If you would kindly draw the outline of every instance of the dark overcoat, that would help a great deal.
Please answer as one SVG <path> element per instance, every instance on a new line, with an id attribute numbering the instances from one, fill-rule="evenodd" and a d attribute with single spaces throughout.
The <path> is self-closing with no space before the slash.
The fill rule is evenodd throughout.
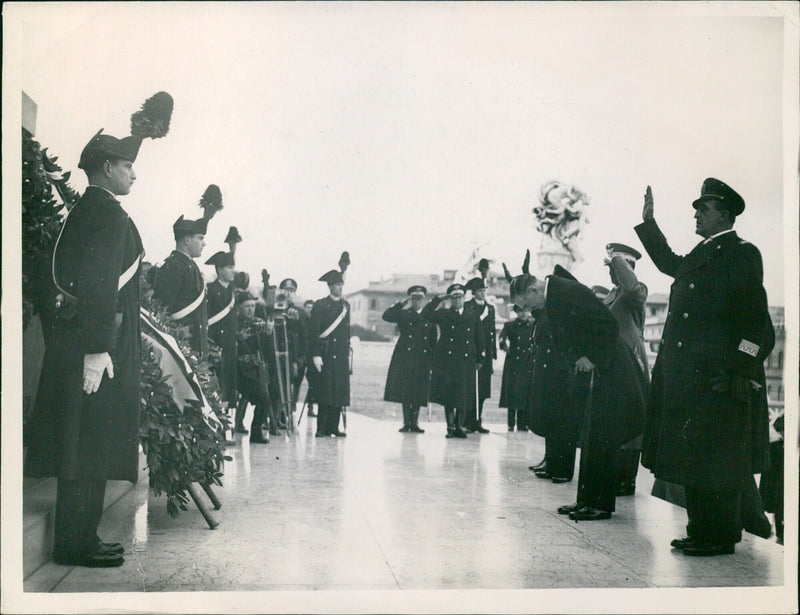
<path id="1" fill-rule="evenodd" d="M 187 255 L 177 250 L 173 250 L 156 272 L 153 294 L 153 298 L 159 301 L 167 310 L 170 315 L 176 313 L 190 305 L 202 294 L 203 298 L 197 308 L 187 315 L 177 320 L 178 324 L 189 327 L 190 339 L 190 347 L 206 356 L 208 348 L 207 302 L 205 297 L 206 289 L 202 275 L 194 260 Z"/>
<path id="2" fill-rule="evenodd" d="M 573 403 L 575 384 L 573 367 L 555 345 L 546 309 L 541 309 L 535 313 L 530 389 L 528 404 L 528 425 L 533 432 L 544 438 L 560 437 L 575 441 L 580 430 L 582 419 L 578 404 Z"/>
<path id="3" fill-rule="evenodd" d="M 548 279 L 545 306 L 554 344 L 569 366 L 573 366 L 580 357 L 587 357 L 595 366 L 591 398 L 589 402 L 592 439 L 602 440 L 605 448 L 612 450 L 642 433 L 645 403 L 638 372 L 633 355 L 619 336 L 617 322 L 612 314 L 590 289 L 574 280 L 552 276 Z M 585 397 L 580 386 L 575 393 L 575 406 L 585 407 Z"/>
<path id="4" fill-rule="evenodd" d="M 481 368 L 478 373 L 479 390 L 479 398 L 483 401 L 491 396 L 491 385 L 493 370 L 493 360 L 497 358 L 496 327 L 496 309 L 487 302 L 480 304 L 473 299 L 465 303 L 465 307 L 474 310 L 478 316 L 480 333 L 484 350 L 484 354 L 480 357 Z"/>
<path id="5" fill-rule="evenodd" d="M 439 326 L 439 337 L 434 356 L 431 384 L 431 400 L 444 406 L 461 409 L 469 413 L 475 409 L 476 397 L 476 369 L 484 352 L 482 336 L 479 329 L 479 319 L 473 310 L 464 307 L 460 315 L 456 309 L 435 309 L 441 302 L 441 298 L 435 297 L 423 310 L 424 315 Z"/>
<path id="6" fill-rule="evenodd" d="M 339 407 L 350 405 L 350 305 L 345 299 L 338 300 L 329 296 L 317 301 L 313 306 L 309 322 L 308 353 L 310 357 L 319 356 L 323 361 L 322 371 L 315 376 L 315 401 L 320 405 Z M 344 316 L 335 328 L 324 337 L 321 337 L 337 319 L 344 309 Z M 308 369 L 315 369 L 311 365 Z"/>
<path id="7" fill-rule="evenodd" d="M 78 299 L 75 311 L 68 320 L 58 316 L 52 323 L 44 358 L 36 406 L 31 425 L 32 436 L 26 460 L 25 474 L 33 477 L 56 476 L 63 479 L 138 480 L 141 355 L 139 316 L 139 276 L 143 251 L 140 236 L 133 222 L 110 192 L 90 185 L 68 216 L 54 256 L 55 276 L 59 286 Z M 103 376 L 98 391 L 88 396 L 82 389 L 84 355 L 108 352 L 113 362 L 114 377 Z M 135 271 L 124 286 L 118 287 L 121 274 Z"/>
<path id="8" fill-rule="evenodd" d="M 635 229 L 645 248 L 659 270 L 673 278 L 668 312 L 658 355 L 653 370 L 648 406 L 648 420 L 644 434 L 642 463 L 663 480 L 705 490 L 736 491 L 762 468 L 758 466 L 765 457 L 763 436 L 768 418 L 765 407 L 754 400 L 737 401 L 729 391 L 714 391 L 710 381 L 722 371 L 752 379 L 758 379 L 761 350 L 774 332 L 769 320 L 766 293 L 762 285 L 763 275 L 761 255 L 756 247 L 740 238 L 732 231 L 700 244 L 685 256 L 675 255 L 654 219 L 638 225 Z"/>
<path id="9" fill-rule="evenodd" d="M 217 376 L 223 400 L 234 403 L 237 399 L 237 311 L 233 305 L 234 293 L 232 286 L 224 286 L 216 279 L 207 286 L 207 309 L 209 321 L 214 322 L 208 326 L 208 337 L 220 348 L 221 358 L 217 366 Z"/>
<path id="10" fill-rule="evenodd" d="M 508 408 L 516 410 L 524 410 L 528 407 L 533 363 L 533 335 L 535 324 L 534 319 L 526 320 L 518 318 L 504 324 L 500 337 L 501 343 L 505 340 L 508 344 L 503 367 L 499 407 Z"/>
<path id="11" fill-rule="evenodd" d="M 400 301 L 389 307 L 382 315 L 383 320 L 397 324 L 400 335 L 394 348 L 387 374 L 384 397 L 385 401 L 409 404 L 416 406 L 428 406 L 431 364 L 436 341 L 436 326 L 420 312 L 411 308 L 403 310 L 403 302 Z"/>

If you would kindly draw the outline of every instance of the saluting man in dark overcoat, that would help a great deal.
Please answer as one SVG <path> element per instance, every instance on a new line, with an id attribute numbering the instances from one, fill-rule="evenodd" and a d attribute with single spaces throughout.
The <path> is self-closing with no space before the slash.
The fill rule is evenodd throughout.
<path id="1" fill-rule="evenodd" d="M 673 253 L 655 220 L 652 190 L 647 186 L 642 223 L 634 228 L 658 270 L 674 278 L 663 336 L 653 370 L 642 456 L 642 463 L 658 478 L 685 486 L 688 519 L 687 538 L 673 540 L 672 546 L 691 556 L 709 556 L 734 553 L 734 545 L 741 540 L 740 494 L 745 483 L 761 470 L 764 426 L 768 418 L 751 382 L 758 381 L 762 349 L 772 334 L 760 252 L 755 246 L 739 237 L 733 229 L 735 218 L 745 210 L 745 200 L 727 184 L 712 177 L 703 181 L 700 197 L 693 202 L 696 233 L 705 238 L 685 257 Z"/>
<path id="2" fill-rule="evenodd" d="M 221 358 L 216 367 L 216 372 L 222 399 L 231 407 L 235 406 L 237 399 L 237 311 L 235 307 L 235 295 L 232 283 L 236 274 L 234 256 L 231 252 L 218 251 L 205 262 L 215 267 L 217 278 L 207 285 L 208 336 L 220 348 Z"/>
<path id="3" fill-rule="evenodd" d="M 109 567 L 122 565 L 124 548 L 118 543 L 102 543 L 96 533 L 102 514 L 106 480 L 138 480 L 141 349 L 139 321 L 139 276 L 143 247 L 137 228 L 116 198 L 128 194 L 136 178 L 133 167 L 142 139 L 134 137 L 118 138 L 97 132 L 82 151 L 79 166 L 87 173 L 89 185 L 66 219 L 53 256 L 53 277 L 59 293 L 56 302 L 57 313 L 45 352 L 30 445 L 25 466 L 26 476 L 58 476 L 53 560 L 59 564 L 93 567 Z"/>
<path id="4" fill-rule="evenodd" d="M 467 438 L 464 428 L 465 418 L 469 412 L 475 412 L 476 397 L 475 376 L 484 352 L 484 338 L 480 331 L 478 314 L 464 306 L 465 287 L 455 282 L 448 287 L 446 296 L 436 296 L 424 309 L 425 316 L 438 325 L 440 333 L 434 356 L 431 390 L 431 400 L 444 406 L 447 425 L 447 438 Z"/>
<path id="5" fill-rule="evenodd" d="M 400 335 L 394 348 L 387 374 L 384 397 L 385 401 L 401 403 L 403 410 L 403 425 L 399 431 L 404 432 L 425 433 L 418 423 L 420 407 L 427 406 L 429 397 L 431 362 L 436 340 L 436 326 L 422 314 L 424 301 L 427 290 L 423 285 L 414 285 L 407 289 L 408 298 L 397 302 L 388 308 L 382 315 L 383 320 L 397 324 Z"/>
<path id="6" fill-rule="evenodd" d="M 315 302 L 310 315 L 308 346 L 314 368 L 317 372 L 315 379 L 315 394 L 319 407 L 316 433 L 317 437 L 330 436 L 343 437 L 347 434 L 339 429 L 339 422 L 342 408 L 350 405 L 350 305 L 342 296 L 344 279 L 341 271 L 331 270 L 318 279 L 328 284 L 330 295 Z"/>
<path id="7" fill-rule="evenodd" d="M 153 298 L 159 301 L 166 307 L 169 317 L 181 325 L 188 325 L 190 334 L 190 346 L 205 358 L 208 350 L 208 325 L 206 287 L 202 274 L 194 259 L 200 257 L 205 246 L 204 238 L 207 227 L 207 219 L 189 220 L 182 216 L 172 225 L 176 247 L 157 270 L 153 292 Z"/>
<path id="8" fill-rule="evenodd" d="M 482 415 L 484 402 L 491 396 L 491 383 L 493 371 L 493 360 L 497 358 L 496 327 L 496 310 L 486 299 L 486 284 L 483 277 L 476 277 L 469 280 L 465 286 L 466 290 L 472 291 L 473 298 L 465 303 L 466 307 L 473 310 L 478 316 L 480 333 L 483 339 L 482 344 L 485 352 L 481 358 L 480 367 L 477 373 L 478 381 L 478 408 L 476 412 L 468 413 L 466 421 L 467 432 L 490 433 L 482 425 Z"/>
<path id="9" fill-rule="evenodd" d="M 590 289 L 581 284 L 560 266 L 556 266 L 555 274 L 541 281 L 525 273 L 512 281 L 511 296 L 515 304 L 534 309 L 544 309 L 556 349 L 576 374 L 575 403 L 579 400 L 584 409 L 577 503 L 558 507 L 559 514 L 568 514 L 572 520 L 592 520 L 609 519 L 615 508 L 617 477 L 618 450 L 621 445 L 641 433 L 644 417 L 644 393 L 641 388 L 631 354 L 618 335 L 618 325 L 612 314 Z"/>
<path id="10" fill-rule="evenodd" d="M 636 261 L 641 258 L 641 253 L 633 248 L 621 243 L 611 243 L 606 246 L 607 256 L 604 260 L 604 264 L 609 267 L 609 275 L 614 286 L 602 300 L 619 324 L 619 336 L 634 356 L 643 391 L 647 391 L 650 379 L 648 362 L 643 335 L 643 329 L 645 317 L 645 305 L 649 290 L 636 276 L 635 271 Z M 624 445 L 620 451 L 618 495 L 634 495 L 641 448 L 641 436 Z"/>

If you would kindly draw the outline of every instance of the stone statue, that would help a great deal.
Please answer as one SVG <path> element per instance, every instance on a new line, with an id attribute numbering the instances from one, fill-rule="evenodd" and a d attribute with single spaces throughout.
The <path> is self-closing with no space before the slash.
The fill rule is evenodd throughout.
<path id="1" fill-rule="evenodd" d="M 584 210 L 589 204 L 588 196 L 575 186 L 552 180 L 542 185 L 539 197 L 540 204 L 532 209 L 537 221 L 537 230 L 554 242 L 558 251 L 565 250 L 567 255 L 572 262 L 579 262 L 583 260 L 579 247 L 577 243 L 585 226 L 588 222 L 588 218 L 584 215 Z M 553 253 L 553 248 L 547 248 L 543 239 L 542 253 Z"/>

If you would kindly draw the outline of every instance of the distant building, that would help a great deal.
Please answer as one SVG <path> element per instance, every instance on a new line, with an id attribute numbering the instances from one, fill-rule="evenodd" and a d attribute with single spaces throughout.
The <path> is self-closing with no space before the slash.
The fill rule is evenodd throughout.
<path id="1" fill-rule="evenodd" d="M 456 275 L 456 270 L 444 270 L 443 274 L 395 274 L 385 280 L 370 282 L 367 287 L 345 296 L 351 307 L 351 324 L 360 326 L 387 336 L 394 337 L 398 335 L 396 325 L 382 320 L 382 313 L 395 302 L 407 297 L 407 290 L 410 286 L 419 284 L 427 288 L 429 299 L 438 294 L 444 294 Z M 487 295 L 496 309 L 498 327 L 508 319 L 509 309 L 509 285 L 505 279 L 495 277 L 489 274 Z"/>

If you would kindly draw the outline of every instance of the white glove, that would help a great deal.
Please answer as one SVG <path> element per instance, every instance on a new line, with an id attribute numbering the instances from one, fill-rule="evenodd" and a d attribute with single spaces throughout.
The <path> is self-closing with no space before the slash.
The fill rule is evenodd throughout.
<path id="1" fill-rule="evenodd" d="M 313 364 L 315 368 L 318 372 L 321 372 L 323 364 L 323 361 L 321 356 L 315 356 L 313 357 L 312 358 Z"/>
<path id="2" fill-rule="evenodd" d="M 107 372 L 109 378 L 113 379 L 114 375 L 113 364 L 110 355 L 106 352 L 101 353 L 89 354 L 84 355 L 83 390 L 88 394 L 93 394 L 98 390 L 101 383 L 104 372 Z"/>

